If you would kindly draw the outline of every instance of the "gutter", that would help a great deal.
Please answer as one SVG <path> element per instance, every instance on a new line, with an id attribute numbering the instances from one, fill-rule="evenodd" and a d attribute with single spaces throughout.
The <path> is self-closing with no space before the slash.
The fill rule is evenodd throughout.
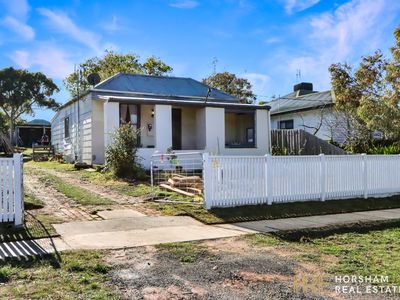
<path id="1" fill-rule="evenodd" d="M 334 103 L 329 103 L 325 104 L 321 104 L 321 105 L 304 108 L 294 110 L 290 110 L 282 111 L 271 112 L 271 116 L 277 116 L 286 114 L 291 113 L 296 113 L 300 112 L 309 111 L 317 109 L 329 107 L 333 107 L 334 105 Z"/>
<path id="2" fill-rule="evenodd" d="M 169 105 L 174 104 L 183 104 L 188 106 L 211 107 L 237 108 L 243 108 L 255 110 L 260 109 L 270 110 L 271 107 L 267 105 L 263 105 L 247 104 L 240 103 L 218 102 L 208 102 L 206 103 L 203 101 L 177 100 L 169 99 L 152 98 L 140 97 L 106 96 L 99 96 L 98 99 L 111 102 L 120 102 L 122 101 L 126 103 L 136 103 L 159 104 L 165 104 Z"/>

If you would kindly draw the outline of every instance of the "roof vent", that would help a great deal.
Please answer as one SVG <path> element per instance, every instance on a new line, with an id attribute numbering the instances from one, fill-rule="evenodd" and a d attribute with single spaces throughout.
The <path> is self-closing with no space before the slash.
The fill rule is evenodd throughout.
<path id="1" fill-rule="evenodd" d="M 313 85 L 312 83 L 304 82 L 300 82 L 302 83 L 295 84 L 293 89 L 294 91 L 294 92 L 302 90 L 300 91 L 307 91 L 312 92 L 313 90 Z"/>

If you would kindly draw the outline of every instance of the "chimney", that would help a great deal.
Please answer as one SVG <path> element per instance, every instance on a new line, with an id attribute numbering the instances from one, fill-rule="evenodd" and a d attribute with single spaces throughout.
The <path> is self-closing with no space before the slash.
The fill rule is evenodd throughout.
<path id="1" fill-rule="evenodd" d="M 313 85 L 312 83 L 304 82 L 300 82 L 302 83 L 295 84 L 293 88 L 294 92 L 300 91 L 300 93 L 305 94 L 314 92 L 313 91 Z"/>

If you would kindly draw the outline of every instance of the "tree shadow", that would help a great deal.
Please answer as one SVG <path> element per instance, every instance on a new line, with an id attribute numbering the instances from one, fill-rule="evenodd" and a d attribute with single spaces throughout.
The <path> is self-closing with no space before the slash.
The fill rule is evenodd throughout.
<path id="1" fill-rule="evenodd" d="M 395 220 L 384 220 L 376 221 L 360 222 L 337 225 L 328 226 L 319 228 L 301 229 L 297 230 L 279 231 L 268 233 L 282 240 L 292 242 L 311 242 L 315 239 L 325 238 L 336 234 L 355 233 L 363 234 L 368 233 L 374 231 L 397 228 L 400 228 L 400 220 L 399 219 Z"/>

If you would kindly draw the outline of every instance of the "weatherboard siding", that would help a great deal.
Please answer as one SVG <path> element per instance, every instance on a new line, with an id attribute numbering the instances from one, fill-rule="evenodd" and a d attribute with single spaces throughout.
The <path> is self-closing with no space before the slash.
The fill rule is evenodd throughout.
<path id="1" fill-rule="evenodd" d="M 90 164 L 92 163 L 92 101 L 89 96 L 62 108 L 56 115 L 52 122 L 52 143 L 56 151 L 64 156 L 65 160 L 69 162 L 75 162 L 73 161 L 84 162 Z M 69 117 L 70 129 L 70 134 L 69 138 L 65 138 L 65 118 Z M 79 118 L 78 115 L 78 110 L 79 112 Z"/>
<path id="2" fill-rule="evenodd" d="M 318 127 L 321 122 L 321 109 L 316 109 L 299 112 L 288 113 L 277 115 L 271 115 L 271 125 L 272 129 L 279 129 L 277 124 L 281 121 L 289 120 L 293 120 L 293 129 L 303 129 L 307 132 L 314 134 L 315 132 L 315 128 Z M 333 112 L 332 108 L 325 108 L 322 114 L 323 115 L 322 126 L 315 135 L 319 138 L 327 141 L 332 140 L 340 143 L 344 141 L 344 134 L 343 129 L 344 125 L 342 120 Z"/>

